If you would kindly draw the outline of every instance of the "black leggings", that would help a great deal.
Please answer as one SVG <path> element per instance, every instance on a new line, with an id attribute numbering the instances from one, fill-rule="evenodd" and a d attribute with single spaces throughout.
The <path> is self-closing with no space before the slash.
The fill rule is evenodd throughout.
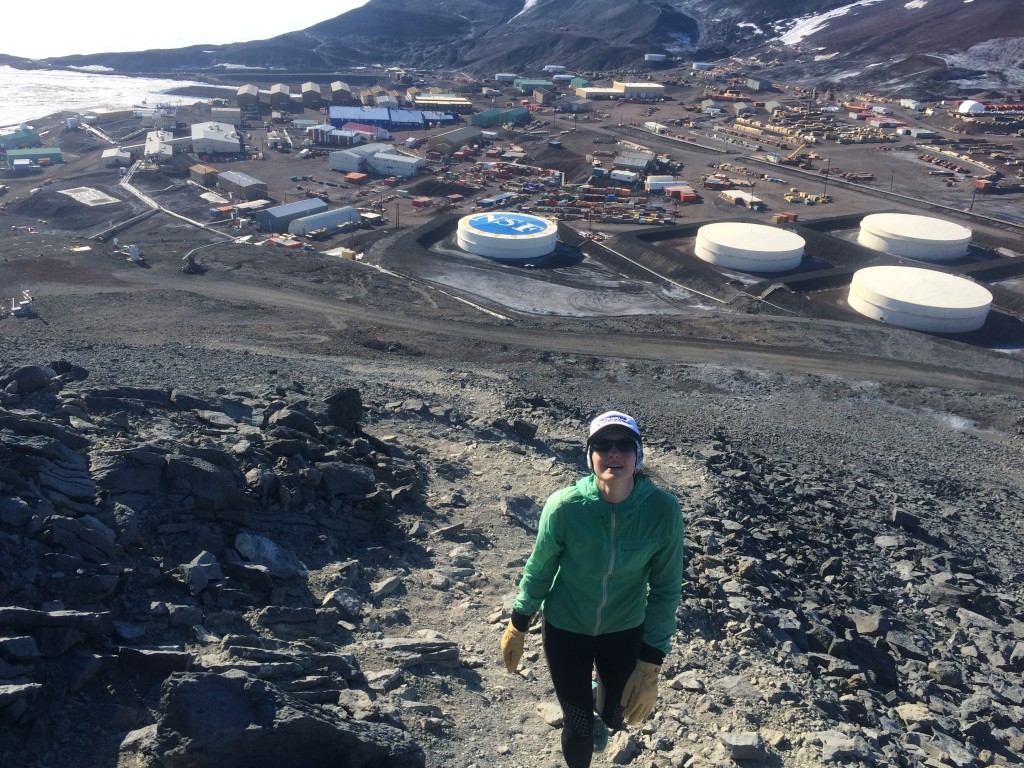
<path id="1" fill-rule="evenodd" d="M 564 760 L 569 768 L 589 768 L 593 754 L 593 713 L 592 674 L 595 666 L 605 690 L 604 705 L 600 715 L 611 731 L 621 729 L 624 725 L 620 700 L 627 681 L 634 669 L 642 644 L 643 626 L 617 632 L 593 636 L 560 630 L 545 619 L 543 625 L 543 645 L 555 691 L 563 712 L 562 747 Z"/>

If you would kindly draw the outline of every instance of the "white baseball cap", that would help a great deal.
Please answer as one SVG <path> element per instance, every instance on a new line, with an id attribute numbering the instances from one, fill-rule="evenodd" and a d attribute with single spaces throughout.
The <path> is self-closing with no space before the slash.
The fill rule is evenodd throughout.
<path id="1" fill-rule="evenodd" d="M 591 422 L 587 442 L 586 457 L 588 468 L 593 469 L 590 446 L 591 442 L 602 433 L 612 431 L 624 432 L 632 436 L 636 444 L 636 461 L 634 473 L 639 472 L 643 465 L 644 453 L 641 431 L 635 419 L 627 414 L 617 411 L 609 411 L 598 416 Z"/>
<path id="2" fill-rule="evenodd" d="M 637 441 L 642 441 L 642 437 L 639 426 L 634 418 L 624 413 L 616 411 L 609 411 L 598 416 L 591 422 L 588 437 L 588 442 L 601 432 L 613 428 L 617 428 L 621 431 L 631 432 Z"/>

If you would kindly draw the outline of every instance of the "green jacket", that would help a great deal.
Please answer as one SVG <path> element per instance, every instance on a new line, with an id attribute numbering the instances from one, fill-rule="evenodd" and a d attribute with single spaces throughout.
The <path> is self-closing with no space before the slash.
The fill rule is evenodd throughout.
<path id="1" fill-rule="evenodd" d="M 684 523 L 679 504 L 673 495 L 656 487 L 651 478 L 640 476 L 629 498 L 618 504 L 605 503 L 600 494 L 593 474 L 551 495 L 543 508 L 534 549 L 526 564 L 513 611 L 529 616 L 542 607 L 547 620 L 560 629 L 592 636 L 644 626 L 644 644 L 660 652 L 659 662 L 669 652 L 676 627 L 675 613 L 681 598 L 684 551 Z"/>

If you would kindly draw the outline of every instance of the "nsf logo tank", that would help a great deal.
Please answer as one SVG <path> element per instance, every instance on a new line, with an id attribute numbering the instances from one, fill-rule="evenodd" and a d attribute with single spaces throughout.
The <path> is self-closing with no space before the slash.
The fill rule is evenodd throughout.
<path id="1" fill-rule="evenodd" d="M 492 212 L 476 214 L 468 217 L 468 225 L 477 231 L 492 235 L 517 236 L 529 236 L 541 234 L 549 230 L 552 226 L 552 222 L 542 218 L 526 214 L 507 212 Z"/>

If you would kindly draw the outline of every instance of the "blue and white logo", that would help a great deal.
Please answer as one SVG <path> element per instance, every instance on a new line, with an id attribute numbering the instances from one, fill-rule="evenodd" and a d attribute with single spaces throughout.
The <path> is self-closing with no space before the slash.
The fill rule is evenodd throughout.
<path id="1" fill-rule="evenodd" d="M 528 215 L 512 213 L 482 213 L 469 218 L 469 225 L 479 231 L 492 235 L 524 236 L 537 234 L 547 231 L 550 226 L 549 222 L 538 217 Z"/>

